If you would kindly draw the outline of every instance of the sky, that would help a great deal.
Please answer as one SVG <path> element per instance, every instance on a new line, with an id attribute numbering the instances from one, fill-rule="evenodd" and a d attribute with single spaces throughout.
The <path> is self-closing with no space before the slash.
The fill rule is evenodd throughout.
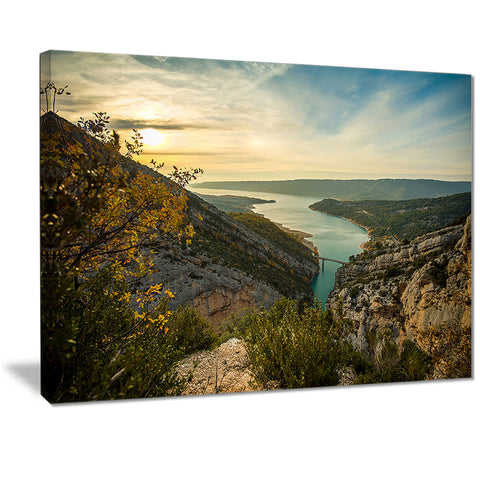
<path id="1" fill-rule="evenodd" d="M 140 159 L 147 164 L 152 159 L 165 163 L 165 171 L 177 167 L 201 167 L 205 172 L 197 181 L 238 180 L 275 180 L 305 178 L 430 178 L 442 180 L 472 180 L 471 77 L 467 75 L 353 68 L 210 60 L 136 55 L 119 55 L 73 52 L 51 52 L 50 57 L 44 56 L 41 63 L 42 85 L 50 79 L 58 88 L 67 85 L 71 95 L 58 97 L 56 107 L 59 115 L 75 123 L 80 117 L 91 118 L 93 112 L 108 112 L 111 127 L 127 140 L 134 127 L 144 136 L 144 152 Z"/>

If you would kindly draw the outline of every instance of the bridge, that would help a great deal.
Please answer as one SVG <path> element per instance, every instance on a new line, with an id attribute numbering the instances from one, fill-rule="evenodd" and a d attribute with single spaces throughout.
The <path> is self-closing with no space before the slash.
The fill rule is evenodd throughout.
<path id="1" fill-rule="evenodd" d="M 316 256 L 317 259 L 322 261 L 322 272 L 324 269 L 324 263 L 325 261 L 329 261 L 339 263 L 343 265 L 345 265 L 349 262 L 346 262 L 334 259 L 318 256 Z"/>

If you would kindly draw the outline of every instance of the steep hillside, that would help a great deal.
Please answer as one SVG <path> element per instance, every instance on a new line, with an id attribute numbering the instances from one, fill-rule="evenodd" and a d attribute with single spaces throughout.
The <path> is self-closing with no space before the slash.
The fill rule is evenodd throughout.
<path id="1" fill-rule="evenodd" d="M 412 340 L 431 356 L 433 364 L 432 378 L 452 378 L 470 376 L 471 354 L 470 340 L 471 318 L 471 221 L 469 216 L 465 225 L 454 226 L 420 236 L 407 245 L 399 246 L 391 240 L 384 241 L 382 245 L 371 241 L 366 250 L 345 266 L 338 269 L 334 288 L 329 297 L 329 304 L 337 316 L 342 314 L 353 322 L 354 332 L 350 338 L 351 342 L 373 357 L 381 358 L 389 347 L 391 352 L 398 352 L 405 340 Z"/>
<path id="2" fill-rule="evenodd" d="M 421 179 L 415 180 L 411 179 L 345 180 L 315 179 L 299 179 L 297 180 L 267 181 L 242 181 L 208 182 L 196 183 L 195 186 L 201 188 L 224 189 L 287 194 L 323 198 L 327 197 L 342 200 L 387 199 L 398 200 L 444 196 L 471 191 L 471 182 L 455 182 Z"/>
<path id="3" fill-rule="evenodd" d="M 462 217 L 466 217 L 471 212 L 471 193 L 469 192 L 449 196 L 436 198 L 422 198 L 398 201 L 384 200 L 340 201 L 332 199 L 325 199 L 310 206 L 311 209 L 350 220 L 367 228 L 371 236 L 395 235 L 400 238 L 410 240 L 422 234 L 445 227 Z"/>
<path id="4" fill-rule="evenodd" d="M 179 193 L 188 196 L 187 221 L 193 225 L 195 232 L 191 245 L 187 245 L 176 238 L 162 233 L 154 243 L 144 245 L 142 254 L 149 257 L 153 263 L 156 271 L 152 276 L 141 279 L 137 283 L 146 286 L 159 282 L 176 294 L 172 302 L 173 307 L 186 303 L 194 306 L 216 326 L 232 313 L 241 309 L 271 305 L 281 295 L 311 301 L 314 296 L 309 284 L 319 268 L 313 256 L 299 258 L 264 238 L 194 194 L 175 186 Z M 41 129 L 61 137 L 65 145 L 80 144 L 87 156 L 94 156 L 104 148 L 103 144 L 90 136 L 81 129 L 51 112 L 41 118 Z M 139 171 L 171 184 L 170 180 L 148 167 L 125 157 L 120 157 L 121 168 L 133 175 Z"/>
<path id="5" fill-rule="evenodd" d="M 241 223 L 251 230 L 255 232 L 282 250 L 288 253 L 302 262 L 311 262 L 312 254 L 312 250 L 303 243 L 301 239 L 294 236 L 295 231 L 288 230 L 293 233 L 288 233 L 284 230 L 268 219 L 260 215 L 252 213 L 230 213 L 229 215 L 237 221 Z"/>

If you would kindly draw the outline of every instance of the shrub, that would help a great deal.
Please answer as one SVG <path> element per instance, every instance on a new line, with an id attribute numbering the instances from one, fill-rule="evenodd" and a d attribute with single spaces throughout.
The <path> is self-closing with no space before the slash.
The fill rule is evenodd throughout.
<path id="1" fill-rule="evenodd" d="M 356 381 L 357 384 L 380 383 L 425 380 L 431 372 L 432 368 L 431 357 L 413 342 L 407 339 L 403 344 L 402 351 L 399 358 L 397 345 L 385 336 L 383 339 L 379 339 L 383 343 L 376 361 L 370 365 L 370 367 L 361 372 Z"/>
<path id="2" fill-rule="evenodd" d="M 383 280 L 387 280 L 394 277 L 399 276 L 402 272 L 399 266 L 397 265 L 389 265 L 385 270 L 383 274 Z"/>
<path id="3" fill-rule="evenodd" d="M 334 322 L 331 311 L 323 312 L 318 304 L 311 307 L 307 307 L 301 315 L 297 310 L 295 301 L 284 298 L 277 301 L 269 311 L 264 310 L 251 316 L 249 327 L 244 338 L 249 356 L 252 362 L 252 370 L 257 380 L 264 386 L 273 381 L 277 383 L 283 388 L 297 388 L 336 385 L 339 380 L 339 370 L 349 363 L 351 351 L 343 339 L 345 332 L 344 321 Z"/>
<path id="4" fill-rule="evenodd" d="M 356 349 L 350 344 L 346 344 L 347 350 L 347 354 L 348 362 L 354 369 L 356 374 L 365 375 L 369 372 L 373 370 L 374 366 L 372 361 L 362 352 Z"/>
<path id="5" fill-rule="evenodd" d="M 220 329 L 218 343 L 220 344 L 225 342 L 231 338 L 242 338 L 244 337 L 253 317 L 256 312 L 251 310 L 246 309 L 231 315 L 228 319 L 221 324 Z"/>
<path id="6" fill-rule="evenodd" d="M 215 344 L 217 337 L 211 325 L 204 318 L 200 316 L 194 308 L 189 306 L 181 306 L 172 314 L 167 323 L 169 336 L 175 346 L 185 354 L 187 355 L 199 350 L 205 350 L 210 348 Z"/>
<path id="7" fill-rule="evenodd" d="M 412 341 L 406 340 L 403 345 L 400 361 L 396 366 L 395 377 L 395 381 L 412 381 L 423 380 L 427 378 L 427 374 L 431 371 L 431 357 L 416 344 Z"/>

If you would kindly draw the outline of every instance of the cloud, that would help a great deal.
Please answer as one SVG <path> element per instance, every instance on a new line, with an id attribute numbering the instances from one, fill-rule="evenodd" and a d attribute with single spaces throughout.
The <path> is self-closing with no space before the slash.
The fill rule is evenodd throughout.
<path id="1" fill-rule="evenodd" d="M 118 129 L 142 129 L 151 128 L 161 130 L 175 130 L 179 131 L 184 130 L 193 130 L 216 129 L 230 129 L 225 125 L 209 125 L 197 123 L 182 123 L 171 120 L 167 120 L 163 122 L 158 122 L 153 120 L 149 121 L 144 121 L 133 119 L 127 119 L 116 119 L 112 121 L 112 127 Z"/>
<path id="2" fill-rule="evenodd" d="M 148 152 L 145 156 L 153 156 L 151 155 L 158 156 L 219 156 L 219 155 L 223 156 L 228 155 L 226 152 L 202 151 L 157 151 L 153 150 Z"/>
<path id="3" fill-rule="evenodd" d="M 234 171 L 258 176 L 282 171 L 294 178 L 305 172 L 312 176 L 330 171 L 361 172 L 372 175 L 402 172 L 409 174 L 456 175 L 460 172 L 471 172 L 471 92 L 469 76 L 342 68 L 160 57 L 55 52 L 52 57 L 52 77 L 57 84 L 69 84 L 72 95 L 62 99 L 59 109 L 69 120 L 76 121 L 80 116 L 89 117 L 93 111 L 107 111 L 111 118 L 111 127 L 126 135 L 131 129 L 154 128 L 163 131 L 168 140 L 156 154 L 197 162 L 207 170 L 209 166 L 228 177 Z"/>

